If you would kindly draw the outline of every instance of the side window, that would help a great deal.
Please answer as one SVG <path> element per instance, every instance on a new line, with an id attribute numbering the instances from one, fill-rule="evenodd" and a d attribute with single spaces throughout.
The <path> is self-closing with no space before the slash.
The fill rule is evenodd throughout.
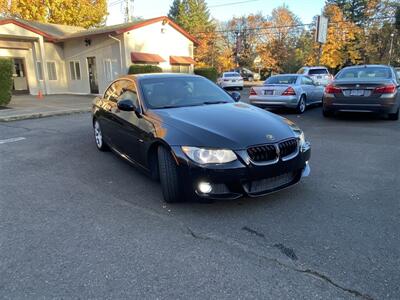
<path id="1" fill-rule="evenodd" d="M 128 99 L 132 101 L 136 107 L 139 107 L 139 103 L 137 95 L 137 92 L 133 83 L 131 83 L 125 88 L 124 88 L 121 94 L 116 101 Z"/>
<path id="2" fill-rule="evenodd" d="M 304 76 L 302 77 L 302 81 L 301 83 L 305 85 L 313 85 L 314 83 L 312 79 L 308 77 Z"/>
<path id="3" fill-rule="evenodd" d="M 124 80 L 119 80 L 117 81 L 116 81 L 108 88 L 104 94 L 104 99 L 109 100 L 107 101 L 117 102 L 117 101 L 119 97 L 125 90 L 128 86 L 132 84 L 130 81 Z"/>

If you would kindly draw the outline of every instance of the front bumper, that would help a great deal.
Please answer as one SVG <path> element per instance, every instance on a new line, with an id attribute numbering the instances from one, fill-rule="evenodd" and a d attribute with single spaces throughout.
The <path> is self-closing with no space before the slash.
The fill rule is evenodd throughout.
<path id="1" fill-rule="evenodd" d="M 249 160 L 246 150 L 239 151 L 235 151 L 238 157 L 236 161 L 226 164 L 201 166 L 189 160 L 179 147 L 174 147 L 172 149 L 179 166 L 178 168 L 184 189 L 187 194 L 197 194 L 199 197 L 211 199 L 235 199 L 245 196 L 254 197 L 264 195 L 284 189 L 299 182 L 301 178 L 309 175 L 310 169 L 308 162 L 311 154 L 311 148 L 309 143 L 305 143 L 299 150 L 298 154 L 291 159 L 284 161 L 280 160 L 274 164 L 264 165 L 256 165 Z M 212 188 L 211 193 L 203 194 L 197 189 L 200 182 L 206 182 L 211 184 Z"/>

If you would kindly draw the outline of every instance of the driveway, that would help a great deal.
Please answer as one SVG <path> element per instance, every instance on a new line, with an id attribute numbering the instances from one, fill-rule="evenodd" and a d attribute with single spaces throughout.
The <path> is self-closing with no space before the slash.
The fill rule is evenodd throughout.
<path id="1" fill-rule="evenodd" d="M 17 120 L 37 118 L 49 116 L 70 114 L 90 111 L 91 106 L 94 96 L 90 95 L 79 95 L 62 94 L 58 95 L 48 95 L 41 99 L 35 96 L 29 95 L 13 95 L 12 99 L 7 108 L 0 107 L 0 121 L 12 121 Z"/>
<path id="2" fill-rule="evenodd" d="M 205 298 L 227 299 L 238 298 L 283 299 L 400 299 L 400 242 L 399 223 L 400 163 L 398 155 L 400 148 L 400 122 L 391 122 L 368 116 L 347 116 L 336 119 L 323 119 L 320 108 L 313 108 L 300 115 L 284 114 L 301 126 L 312 143 L 311 175 L 293 188 L 260 198 L 204 203 L 164 204 L 159 186 L 112 153 L 101 153 L 95 148 L 89 113 L 0 124 L 0 298 L 170 298 L 174 299 Z"/>

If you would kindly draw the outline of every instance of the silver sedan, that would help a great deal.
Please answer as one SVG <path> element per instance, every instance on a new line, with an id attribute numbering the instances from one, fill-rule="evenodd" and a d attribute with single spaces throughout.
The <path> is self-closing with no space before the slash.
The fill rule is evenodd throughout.
<path id="1" fill-rule="evenodd" d="M 284 74 L 272 76 L 266 80 L 262 86 L 255 86 L 250 89 L 249 102 L 254 105 L 265 108 L 277 108 L 282 107 L 296 109 L 298 113 L 303 113 L 306 109 L 306 107 L 312 104 L 320 104 L 322 101 L 324 91 L 324 87 L 314 82 L 309 76 L 296 74 Z"/>

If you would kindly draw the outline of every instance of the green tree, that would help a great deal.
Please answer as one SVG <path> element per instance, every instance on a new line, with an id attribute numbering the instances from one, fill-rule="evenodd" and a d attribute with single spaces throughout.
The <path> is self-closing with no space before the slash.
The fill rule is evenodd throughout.
<path id="1" fill-rule="evenodd" d="M 176 0 L 172 3 L 168 16 L 183 28 L 197 38 L 198 42 L 199 42 L 194 53 L 195 59 L 199 64 L 199 66 L 212 66 L 216 60 L 215 51 L 215 30 L 216 26 L 214 21 L 212 20 L 205 0 L 183 0 L 179 1 Z"/>
<path id="2" fill-rule="evenodd" d="M 16 17 L 28 20 L 34 20 L 44 22 L 60 24 L 76 26 L 81 26 L 86 28 L 103 25 L 107 14 L 107 0 L 9 0 L 4 8 L 0 7 L 6 11 L 2 11 L 1 14 L 9 16 Z"/>

